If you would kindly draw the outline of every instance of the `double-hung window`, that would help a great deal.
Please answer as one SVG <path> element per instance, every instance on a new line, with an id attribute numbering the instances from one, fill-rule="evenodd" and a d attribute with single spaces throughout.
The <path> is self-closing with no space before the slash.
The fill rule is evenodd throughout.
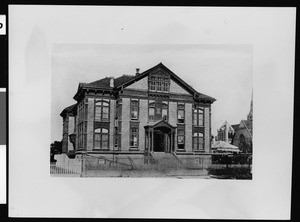
<path id="1" fill-rule="evenodd" d="M 109 140 L 108 142 L 109 134 L 108 129 L 104 128 L 96 128 L 94 131 L 94 149 L 108 149 L 108 148 Z"/>
<path id="2" fill-rule="evenodd" d="M 162 91 L 165 92 L 169 92 L 169 87 L 170 83 L 169 78 L 163 78 L 163 87 Z"/>
<path id="3" fill-rule="evenodd" d="M 195 132 L 193 135 L 193 146 L 194 150 L 203 150 L 204 148 L 204 138 L 203 133 L 199 132 Z"/>
<path id="4" fill-rule="evenodd" d="M 95 102 L 95 121 L 108 122 L 109 120 L 109 100 L 102 99 L 100 100 L 96 99 Z"/>
<path id="5" fill-rule="evenodd" d="M 155 119 L 155 101 L 151 100 L 153 101 L 149 101 L 149 118 L 148 118 L 150 122 L 153 122 Z"/>
<path id="6" fill-rule="evenodd" d="M 166 102 L 162 102 L 162 116 L 163 120 L 167 121 L 168 119 L 168 103 Z"/>
<path id="7" fill-rule="evenodd" d="M 193 114 L 193 125 L 198 126 L 203 126 L 204 121 L 203 110 L 204 109 L 202 109 L 196 108 L 198 109 L 194 109 Z"/>
<path id="8" fill-rule="evenodd" d="M 150 79 L 149 85 L 149 89 L 152 91 L 155 91 L 156 89 L 156 77 L 152 76 Z"/>
<path id="9" fill-rule="evenodd" d="M 178 149 L 184 149 L 185 145 L 185 131 L 182 129 L 178 129 L 177 134 L 178 134 L 177 137 Z"/>
<path id="10" fill-rule="evenodd" d="M 133 148 L 137 148 L 138 146 L 138 127 L 131 127 L 130 130 L 130 147 Z"/>
<path id="11" fill-rule="evenodd" d="M 137 120 L 139 116 L 139 100 L 137 99 L 131 99 L 130 115 L 130 118 L 133 120 Z"/>
<path id="12" fill-rule="evenodd" d="M 157 87 L 156 86 L 156 91 L 162 91 L 162 77 L 157 77 L 156 85 Z"/>
<path id="13" fill-rule="evenodd" d="M 185 115 L 184 103 L 178 103 L 177 108 L 178 108 L 177 112 L 178 116 L 178 123 L 184 123 L 185 121 L 184 115 Z"/>

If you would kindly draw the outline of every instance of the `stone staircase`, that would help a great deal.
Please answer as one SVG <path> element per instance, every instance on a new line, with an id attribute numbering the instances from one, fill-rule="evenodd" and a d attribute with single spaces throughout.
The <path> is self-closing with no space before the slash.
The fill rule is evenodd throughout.
<path id="1" fill-rule="evenodd" d="M 154 161 L 154 163 L 158 165 L 158 169 L 163 170 L 177 169 L 179 165 L 179 163 L 177 159 L 171 153 L 157 152 L 153 152 L 152 155 L 152 157 Z"/>

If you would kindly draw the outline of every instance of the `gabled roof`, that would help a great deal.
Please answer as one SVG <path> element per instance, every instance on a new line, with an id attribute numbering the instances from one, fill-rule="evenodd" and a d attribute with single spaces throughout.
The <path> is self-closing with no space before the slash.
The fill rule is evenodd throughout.
<path id="1" fill-rule="evenodd" d="M 240 124 L 233 124 L 235 125 L 231 125 L 235 132 L 237 130 Z"/>
<path id="2" fill-rule="evenodd" d="M 124 75 L 114 79 L 114 87 L 110 87 L 110 81 L 111 77 L 107 77 L 90 83 L 80 83 L 76 94 L 74 97 L 75 98 L 79 91 L 83 88 L 87 88 L 87 89 L 91 88 L 109 90 L 119 90 L 123 87 L 124 88 L 136 82 L 150 74 L 153 70 L 159 69 L 163 70 L 167 73 L 170 74 L 170 78 L 174 80 L 179 84 L 185 89 L 192 94 L 195 95 L 195 98 L 201 100 L 205 100 L 213 102 L 217 100 L 214 98 L 198 92 L 193 88 L 174 73 L 161 63 L 159 63 L 159 64 L 147 70 L 142 73 L 135 75 Z"/>
<path id="3" fill-rule="evenodd" d="M 151 128 L 162 127 L 166 127 L 171 129 L 175 129 L 176 127 L 171 125 L 171 124 L 167 122 L 163 119 L 162 119 L 160 120 L 159 120 L 155 122 L 150 122 L 146 125 L 143 127 L 147 128 Z"/>
<path id="4" fill-rule="evenodd" d="M 147 70 L 142 73 L 137 75 L 130 79 L 126 82 L 116 87 L 118 88 L 123 86 L 124 87 L 125 87 L 143 78 L 149 74 L 156 69 L 158 69 L 160 68 L 170 74 L 171 79 L 173 79 L 177 82 L 181 84 L 184 88 L 192 94 L 194 94 L 194 92 L 197 96 L 197 98 L 212 101 L 212 102 L 216 101 L 216 99 L 207 95 L 197 92 L 197 91 L 184 81 L 174 73 L 161 63 L 159 63 L 159 64 Z"/>

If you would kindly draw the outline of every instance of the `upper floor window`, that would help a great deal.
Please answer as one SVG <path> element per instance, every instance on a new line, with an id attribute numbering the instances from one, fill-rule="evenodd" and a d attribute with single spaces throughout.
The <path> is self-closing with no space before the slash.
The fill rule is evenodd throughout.
<path id="1" fill-rule="evenodd" d="M 78 127 L 78 144 L 77 142 L 78 148 L 82 148 L 86 147 L 86 142 L 87 136 L 86 131 L 87 133 L 87 122 L 83 122 L 79 124 Z"/>
<path id="2" fill-rule="evenodd" d="M 133 120 L 137 120 L 139 116 L 139 100 L 137 99 L 131 99 L 130 115 L 131 119 Z"/>
<path id="3" fill-rule="evenodd" d="M 157 76 L 151 76 L 149 79 L 149 90 L 153 91 L 164 92 L 169 92 L 170 84 L 170 79 L 168 78 Z"/>
<path id="4" fill-rule="evenodd" d="M 168 103 L 166 102 L 162 102 L 162 117 L 166 122 L 168 119 Z"/>
<path id="5" fill-rule="evenodd" d="M 185 121 L 185 117 L 184 119 L 185 114 L 185 110 L 184 107 L 185 107 L 184 103 L 178 103 L 177 106 L 178 119 L 178 123 L 184 123 Z"/>
<path id="6" fill-rule="evenodd" d="M 155 91 L 155 86 L 156 84 L 155 77 L 151 77 L 150 79 L 151 81 L 149 83 L 149 87 L 151 91 Z"/>
<path id="7" fill-rule="evenodd" d="M 149 121 L 154 121 L 155 119 L 155 101 L 151 100 L 153 101 L 149 101 Z"/>
<path id="8" fill-rule="evenodd" d="M 163 101 L 158 101 L 150 100 L 149 103 L 149 121 L 157 121 L 163 119 L 166 121 L 168 120 L 168 103 Z"/>
<path id="9" fill-rule="evenodd" d="M 99 121 L 108 122 L 109 120 L 109 100 L 104 99 L 98 100 L 96 98 L 95 103 L 95 121 Z"/>
<path id="10" fill-rule="evenodd" d="M 87 102 L 86 100 L 82 100 L 78 105 L 78 111 L 77 109 L 78 117 L 78 123 L 80 123 L 84 121 L 86 121 L 87 113 Z"/>
<path id="11" fill-rule="evenodd" d="M 203 113 L 203 109 L 202 109 L 196 108 L 198 109 L 194 109 L 193 114 L 193 125 L 198 126 L 203 126 L 204 121 L 202 120 L 204 120 Z"/>
<path id="12" fill-rule="evenodd" d="M 161 91 L 166 92 L 170 91 L 169 90 L 169 83 L 167 82 L 163 82 L 163 90 Z"/>

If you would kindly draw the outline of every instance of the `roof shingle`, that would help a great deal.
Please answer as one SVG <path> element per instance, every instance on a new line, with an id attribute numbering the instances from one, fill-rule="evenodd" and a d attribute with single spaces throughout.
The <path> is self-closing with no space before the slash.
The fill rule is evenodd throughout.
<path id="1" fill-rule="evenodd" d="M 95 81 L 88 83 L 83 84 L 83 87 L 94 88 L 108 88 L 112 89 L 113 87 L 110 87 L 110 79 L 114 77 L 105 77 L 105 78 Z M 119 86 L 123 84 L 133 78 L 135 77 L 132 75 L 124 75 L 119 77 L 115 79 L 114 80 L 114 87 L 118 87 Z"/>

